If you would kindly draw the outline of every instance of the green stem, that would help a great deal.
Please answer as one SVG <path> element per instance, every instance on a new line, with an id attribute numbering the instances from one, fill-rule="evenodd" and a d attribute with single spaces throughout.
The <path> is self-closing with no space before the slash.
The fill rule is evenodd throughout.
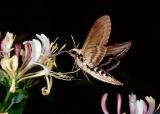
<path id="1" fill-rule="evenodd" d="M 5 97 L 3 105 L 0 111 L 1 112 L 3 112 L 6 106 L 5 106 L 8 101 L 9 98 L 11 93 L 8 91 L 6 96 Z"/>
<path id="2" fill-rule="evenodd" d="M 8 91 L 4 101 L 4 103 L 8 103 L 7 102 L 10 96 L 10 92 Z"/>

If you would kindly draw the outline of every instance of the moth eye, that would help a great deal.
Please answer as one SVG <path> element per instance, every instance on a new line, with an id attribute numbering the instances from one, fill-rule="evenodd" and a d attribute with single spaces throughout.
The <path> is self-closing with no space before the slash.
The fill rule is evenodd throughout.
<path id="1" fill-rule="evenodd" d="M 71 50 L 70 53 L 74 55 L 78 53 L 77 52 L 73 50 Z"/>

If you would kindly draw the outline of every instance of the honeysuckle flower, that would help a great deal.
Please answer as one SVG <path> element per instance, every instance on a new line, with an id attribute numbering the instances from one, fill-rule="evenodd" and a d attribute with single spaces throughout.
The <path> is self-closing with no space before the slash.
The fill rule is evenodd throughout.
<path id="1" fill-rule="evenodd" d="M 59 49 L 58 45 L 56 44 L 58 43 L 55 43 L 57 39 L 54 42 L 50 43 L 49 38 L 48 38 L 43 34 L 40 35 L 36 34 L 37 38 L 41 41 L 42 47 L 41 55 L 39 59 L 39 63 L 45 68 L 45 66 L 47 70 L 48 70 L 45 77 L 46 78 L 47 86 L 48 87 L 43 87 L 42 90 L 42 94 L 44 95 L 48 95 L 51 89 L 52 84 L 53 82 L 51 81 L 53 81 L 51 76 L 55 77 L 56 79 L 58 74 L 58 78 L 59 77 L 63 75 L 61 73 L 57 73 L 50 70 L 54 67 L 57 67 L 55 60 L 56 62 L 56 54 L 60 52 L 61 52 L 61 50 L 66 46 L 64 45 Z M 64 74 L 63 76 L 65 76 Z"/>
<path id="2" fill-rule="evenodd" d="M 155 100 L 156 99 L 152 98 L 152 96 L 146 96 L 145 98 L 148 103 L 149 107 L 148 106 L 148 110 L 146 110 L 147 114 L 152 114 L 154 112 L 155 108 Z"/>
<path id="3" fill-rule="evenodd" d="M 122 99 L 122 97 L 119 93 L 117 96 L 117 114 L 120 114 L 121 112 Z"/>
<path id="4" fill-rule="evenodd" d="M 104 114 L 109 114 L 109 112 L 106 105 L 108 97 L 108 93 L 106 93 L 102 96 L 101 101 L 101 108 Z M 121 114 L 121 107 L 122 101 L 122 97 L 119 93 L 117 96 L 117 114 Z"/>
<path id="5" fill-rule="evenodd" d="M 16 74 L 16 73 L 18 66 L 18 57 L 15 55 L 10 58 L 7 57 L 2 59 L 1 61 L 1 65 L 2 69 L 8 73 L 9 77 L 9 79 L 11 79 L 12 80 L 10 90 L 9 91 L 13 93 L 14 93 L 16 89 L 15 88 Z"/>
<path id="6" fill-rule="evenodd" d="M 15 36 L 11 33 L 7 33 L 4 39 L 2 40 L 1 45 L 1 51 L 2 55 L 1 60 L 1 66 L 2 70 L 0 70 L 0 72 L 4 74 L 4 76 L 9 83 L 10 88 L 9 91 L 13 93 L 16 91 L 16 87 L 21 80 L 23 80 L 23 78 L 27 76 L 30 78 L 33 78 L 28 76 L 32 76 L 36 74 L 36 75 L 41 76 L 45 75 L 46 73 L 45 71 L 41 70 L 39 72 L 33 73 L 32 74 L 28 73 L 29 69 L 30 71 L 32 67 L 38 66 L 40 66 L 34 63 L 37 63 L 40 57 L 41 53 L 41 46 L 42 48 L 40 41 L 33 39 L 32 41 L 28 41 L 24 42 L 24 49 L 21 49 L 20 45 L 18 44 L 15 45 L 15 48 L 12 48 L 13 44 L 15 38 L 12 36 Z M 11 50 L 12 52 L 14 49 L 15 53 L 11 54 Z M 21 58 L 18 56 L 22 56 L 22 60 L 18 60 Z M 12 55 L 12 57 L 9 56 Z M 41 72 L 43 73 L 38 73 Z M 21 62 L 23 63 L 20 63 Z"/>
<path id="7" fill-rule="evenodd" d="M 52 85 L 52 78 L 50 74 L 51 69 L 55 66 L 56 68 L 55 57 L 56 56 L 52 56 L 52 52 L 50 46 L 51 45 L 49 39 L 43 34 L 40 35 L 36 34 L 36 35 L 38 39 L 34 39 L 31 41 L 25 41 L 24 43 L 26 51 L 24 55 L 24 57 L 23 59 L 25 64 L 28 63 L 27 65 L 22 65 L 25 66 L 23 72 L 25 69 L 25 71 L 29 69 L 34 65 L 38 65 L 42 67 L 44 69 L 38 72 L 33 73 L 32 72 L 30 76 L 28 75 L 20 80 L 21 81 L 28 78 L 37 77 L 44 75 L 47 83 L 47 87 L 43 87 L 42 90 L 42 94 L 44 95 L 48 95 L 50 92 Z M 30 58 L 28 62 L 28 57 L 31 57 L 31 60 Z M 28 52 L 32 52 L 31 54 Z"/>
<path id="8" fill-rule="evenodd" d="M 160 108 L 158 107 L 156 110 L 155 107 L 156 103 L 155 105 L 155 99 L 151 96 L 146 96 L 145 99 L 147 102 L 146 102 L 143 100 L 142 99 L 138 100 L 136 99 L 136 95 L 132 94 L 130 95 L 129 96 L 130 111 L 130 114 L 159 114 Z M 148 107 L 147 105 L 148 103 Z M 158 111 L 159 113 L 157 113 Z"/>
<path id="9" fill-rule="evenodd" d="M 15 38 L 13 34 L 8 32 L 3 40 L 2 39 L 1 46 L 1 56 L 0 65 L 1 67 L 0 72 L 8 82 L 9 90 L 10 92 L 15 93 L 17 88 L 19 84 L 25 80 L 33 78 L 42 77 L 46 78 L 47 86 L 42 88 L 42 94 L 47 96 L 50 92 L 52 85 L 53 81 L 52 77 L 53 77 L 64 80 L 71 80 L 74 78 L 67 75 L 69 73 L 75 73 L 73 72 L 69 72 L 65 73 L 57 72 L 52 71 L 52 68 L 57 67 L 56 62 L 56 56 L 66 51 L 61 51 L 64 49 L 65 45 L 59 48 L 57 43 L 56 42 L 57 39 L 53 42 L 50 43 L 50 40 L 43 34 L 40 35 L 36 34 L 37 39 L 33 39 L 29 41 L 24 41 L 22 45 L 13 42 Z M 35 72 L 31 70 L 37 67 L 41 67 L 36 70 Z M 12 45 L 15 44 L 14 46 Z"/>
<path id="10" fill-rule="evenodd" d="M 141 100 L 137 100 L 136 105 L 137 106 L 136 109 L 136 113 L 134 114 L 143 114 L 143 102 L 144 104 L 143 100 L 139 99 Z"/>
<path id="11" fill-rule="evenodd" d="M 51 71 L 53 67 L 57 67 L 56 62 L 56 56 L 60 54 L 65 46 L 64 44 L 60 49 L 58 46 L 56 42 L 57 39 L 53 42 L 50 43 L 49 37 L 48 39 L 44 34 L 38 35 L 37 33 L 36 36 L 39 39 L 33 39 L 32 41 L 28 41 L 24 42 L 26 52 L 22 52 L 26 54 L 23 55 L 25 55 L 23 60 L 26 61 L 23 63 L 27 63 L 28 59 L 27 59 L 30 55 L 31 57 L 31 59 L 26 68 L 30 68 L 30 65 L 38 65 L 42 67 L 44 69 L 40 71 L 35 73 L 31 73 L 31 76 L 27 75 L 27 77 L 22 78 L 20 81 L 33 77 L 38 77 L 42 75 L 44 75 L 47 83 L 47 86 L 42 88 L 42 94 L 44 95 L 48 95 L 50 92 L 52 85 L 53 81 L 52 77 L 53 77 L 64 80 L 70 80 L 73 78 L 65 74 L 67 74 L 71 72 L 65 73 L 63 73 Z M 27 53 L 30 52 L 31 52 L 32 50 L 32 54 Z M 22 66 L 27 66 L 25 65 L 24 65 Z"/>
<path id="12" fill-rule="evenodd" d="M 106 92 L 102 97 L 101 100 L 101 108 L 104 114 L 109 114 L 108 110 L 106 106 L 108 95 Z"/>
<path id="13" fill-rule="evenodd" d="M 130 114 L 135 114 L 136 112 L 136 99 L 137 101 L 136 95 L 131 94 L 130 96 L 129 94 L 129 104 L 130 110 Z"/>
<path id="14" fill-rule="evenodd" d="M 57 67 L 56 62 L 56 57 L 62 53 L 68 51 L 61 51 L 64 49 L 65 45 L 59 48 L 59 46 L 56 42 L 57 38 L 54 42 L 50 42 L 49 38 L 48 38 L 43 34 L 40 35 L 36 34 L 36 38 L 28 41 L 24 41 L 23 44 L 19 44 L 15 42 L 15 35 L 13 35 L 13 33 L 8 32 L 5 37 L 1 40 L 0 47 L 0 83 L 7 87 L 7 92 L 3 102 L 0 106 L 0 112 L 6 112 L 11 108 L 13 104 L 20 102 L 24 99 L 26 98 L 25 93 L 25 89 L 29 88 L 35 84 L 33 79 L 32 78 L 44 77 L 46 81 L 46 86 L 41 89 L 43 95 L 47 95 L 49 94 L 52 87 L 53 80 L 53 76 L 55 78 L 69 81 L 73 79 L 73 77 L 68 76 L 68 74 L 77 72 L 78 71 L 70 72 L 65 72 L 65 73 L 54 71 L 54 67 L 55 69 Z M 16 94 L 11 94 L 11 93 L 15 93 Z"/>
<path id="15" fill-rule="evenodd" d="M 155 99 L 151 96 L 146 96 L 145 98 L 146 102 L 143 100 L 142 99 L 138 100 L 137 99 L 136 95 L 133 94 L 129 95 L 129 102 L 130 114 L 160 114 L 160 103 L 156 109 L 155 108 Z M 108 110 L 106 106 L 107 98 L 108 98 L 108 94 L 106 93 L 102 96 L 101 103 L 101 108 L 104 114 L 109 114 Z M 117 97 L 117 114 L 120 114 L 121 112 L 122 98 L 120 94 L 118 94 Z M 124 114 L 123 112 L 122 114 Z"/>
<path id="16" fill-rule="evenodd" d="M 15 39 L 15 35 L 14 37 L 13 33 L 11 33 L 7 32 L 5 38 L 2 40 L 1 45 L 1 51 L 3 55 L 9 57 L 10 55 L 10 51 L 14 50 L 12 49 L 14 48 L 11 48 Z"/>
<path id="17" fill-rule="evenodd" d="M 43 34 L 40 35 L 36 34 L 37 38 L 41 41 L 42 45 L 42 51 L 41 56 L 39 60 L 39 62 L 45 66 L 50 70 L 51 70 L 54 65 L 56 68 L 55 58 L 56 57 L 51 55 L 54 53 L 51 53 L 55 50 L 52 50 L 51 44 L 48 38 Z"/>

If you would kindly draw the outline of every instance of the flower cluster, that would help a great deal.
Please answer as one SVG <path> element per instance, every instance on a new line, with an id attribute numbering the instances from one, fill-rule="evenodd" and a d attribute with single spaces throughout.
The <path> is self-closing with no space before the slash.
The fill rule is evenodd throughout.
<path id="1" fill-rule="evenodd" d="M 1 41 L 0 46 L 0 83 L 5 86 L 6 92 L 2 92 L 5 93 L 4 101 L 0 102 L 0 113 L 3 112 L 7 112 L 13 109 L 11 109 L 13 105 L 22 102 L 24 98 L 25 100 L 27 97 L 26 93 L 26 89 L 36 84 L 37 82 L 38 81 L 34 78 L 41 78 L 41 77 L 45 78 L 47 85 L 41 89 L 43 95 L 48 95 L 50 92 L 52 85 L 53 81 L 53 77 L 58 79 L 70 81 L 73 80 L 73 77 L 67 75 L 75 72 L 65 72 L 65 73 L 54 71 L 55 68 L 57 68 L 56 61 L 56 57 L 62 53 L 67 51 L 62 50 L 64 49 L 66 45 L 61 46 L 60 48 L 56 42 L 57 40 L 56 38 L 54 42 L 50 42 L 49 38 L 47 37 L 43 34 L 39 35 L 40 34 L 36 34 L 36 38 L 33 39 L 28 41 L 24 41 L 22 44 L 15 42 L 16 35 L 12 33 L 7 32 L 5 36 Z"/>
<path id="2" fill-rule="evenodd" d="M 159 114 L 160 112 L 160 103 L 156 109 L 155 108 L 155 99 L 151 96 L 147 96 L 146 95 L 145 100 L 139 99 L 141 100 L 137 100 L 137 99 L 136 95 L 132 94 L 130 95 L 129 96 L 129 102 L 130 114 Z M 107 98 L 108 98 L 108 94 L 106 93 L 102 96 L 101 103 L 101 107 L 104 114 L 109 114 L 109 112 L 106 106 Z M 117 96 L 117 114 L 121 114 L 121 110 L 122 102 L 122 97 L 119 93 Z M 126 114 L 124 113 L 122 113 L 122 114 Z"/>
<path id="3" fill-rule="evenodd" d="M 45 77 L 47 83 L 47 87 L 42 88 L 42 94 L 47 96 L 50 92 L 52 84 L 52 77 L 58 78 L 60 79 L 71 80 L 71 77 L 68 76 L 62 73 L 58 73 L 53 71 L 51 71 L 53 67 L 57 67 L 56 62 L 56 56 L 64 49 L 65 45 L 63 45 L 60 49 L 56 43 L 56 39 L 54 42 L 50 42 L 48 38 L 43 34 L 40 35 L 36 34 L 37 39 L 33 39 L 29 41 L 24 41 L 22 45 L 14 42 L 16 36 L 11 33 L 7 32 L 5 37 L 2 39 L 0 47 L 1 51 L 0 52 L 1 55 L 0 62 L 1 69 L 0 70 L 1 83 L 6 86 L 9 87 L 9 92 L 14 93 L 16 92 L 16 88 L 18 88 L 20 83 L 33 78 L 40 77 Z M 37 67 L 37 70 L 33 70 L 31 69 L 36 69 Z"/>

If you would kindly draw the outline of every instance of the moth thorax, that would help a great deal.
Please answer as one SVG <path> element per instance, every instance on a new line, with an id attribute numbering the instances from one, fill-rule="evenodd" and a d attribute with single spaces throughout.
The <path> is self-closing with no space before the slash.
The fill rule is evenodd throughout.
<path id="1" fill-rule="evenodd" d="M 75 49 L 71 49 L 69 52 L 69 54 L 73 57 L 77 57 L 75 56 L 81 55 L 81 50 L 79 49 L 73 48 Z"/>

